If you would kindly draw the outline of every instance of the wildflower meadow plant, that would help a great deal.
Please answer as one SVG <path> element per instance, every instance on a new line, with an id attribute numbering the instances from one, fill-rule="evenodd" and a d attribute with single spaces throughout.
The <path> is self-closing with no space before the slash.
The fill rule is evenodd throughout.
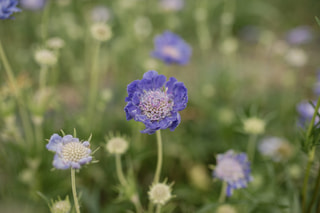
<path id="1" fill-rule="evenodd" d="M 0 19 L 7 19 L 11 18 L 11 15 L 16 12 L 20 12 L 21 11 L 18 7 L 17 9 L 18 1 L 16 0 L 0 0 Z"/>
<path id="2" fill-rule="evenodd" d="M 185 65 L 189 62 L 192 52 L 192 50 L 190 46 L 179 36 L 169 31 L 165 31 L 164 33 L 155 37 L 154 42 L 155 50 L 150 54 L 154 57 L 163 61 L 164 63 L 169 65 L 174 64 Z"/>
<path id="3" fill-rule="evenodd" d="M 220 179 L 224 182 L 219 201 L 222 202 L 224 201 L 225 195 L 229 197 L 232 195 L 234 189 L 246 188 L 249 182 L 252 181 L 251 171 L 250 167 L 250 163 L 245 153 L 241 153 L 237 154 L 233 150 L 229 150 L 224 154 L 217 154 L 217 163 L 214 169 L 213 173 L 213 177 Z"/>

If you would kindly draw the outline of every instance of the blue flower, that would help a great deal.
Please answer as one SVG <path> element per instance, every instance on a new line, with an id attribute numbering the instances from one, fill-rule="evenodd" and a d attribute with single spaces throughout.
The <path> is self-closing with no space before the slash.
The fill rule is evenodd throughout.
<path id="1" fill-rule="evenodd" d="M 41 10 L 45 7 L 47 0 L 20 0 L 20 4 L 22 8 L 29 10 Z"/>
<path id="2" fill-rule="evenodd" d="M 154 41 L 155 49 L 151 54 L 152 56 L 161 60 L 167 64 L 172 64 L 176 63 L 177 64 L 184 65 L 188 63 L 192 52 L 191 48 L 182 38 L 175 34 L 169 31 L 165 31 L 162 35 L 157 35 Z"/>
<path id="3" fill-rule="evenodd" d="M 16 12 L 20 12 L 21 11 L 20 9 L 16 7 L 18 3 L 18 1 L 16 0 L 0 0 L 0 19 L 9 19 L 12 14 L 12 13 Z"/>
<path id="4" fill-rule="evenodd" d="M 233 150 L 229 150 L 224 154 L 218 154 L 217 157 L 217 164 L 213 172 L 213 176 L 222 180 L 226 182 L 227 184 L 226 194 L 228 197 L 232 195 L 233 189 L 245 188 L 247 185 L 252 179 L 250 167 L 250 162 L 249 162 L 246 154 L 242 153 L 236 154 Z"/>
<path id="5" fill-rule="evenodd" d="M 313 38 L 313 33 L 312 35 L 311 27 L 307 26 L 299 26 L 289 31 L 286 36 L 286 40 L 291 44 L 297 44 L 295 45 L 304 44 L 310 42 Z"/>
<path id="6" fill-rule="evenodd" d="M 127 88 L 128 96 L 125 100 L 127 103 L 125 109 L 127 121 L 133 119 L 136 121 L 143 122 L 146 126 L 145 130 L 140 132 L 151 134 L 160 129 L 165 129 L 169 128 L 172 132 L 179 124 L 181 120 L 178 111 L 185 109 L 188 101 L 187 89 L 183 83 L 177 81 L 173 76 L 166 83 L 166 78 L 164 75 L 160 75 L 155 71 L 148 71 L 143 76 L 143 80 L 136 80 L 129 84 Z"/>
<path id="7" fill-rule="evenodd" d="M 50 151 L 56 152 L 53 162 L 53 166 L 58 169 L 66 169 L 70 168 L 76 169 L 80 169 L 81 165 L 88 163 L 92 160 L 90 145 L 88 141 L 80 142 L 78 138 L 75 138 L 71 135 L 66 135 L 62 137 L 57 134 L 53 134 L 50 139 L 49 142 L 45 147 Z"/>
<path id="8" fill-rule="evenodd" d="M 312 120 L 313 115 L 315 110 L 314 111 L 314 107 L 307 101 L 301 101 L 297 106 L 297 111 L 299 114 L 299 123 L 297 123 L 301 126 L 303 126 L 305 125 Z M 319 116 L 316 116 L 315 121 L 316 124 L 319 120 Z M 313 101 L 313 104 L 316 105 L 316 103 L 317 102 Z M 319 112 L 320 114 L 320 109 Z"/>

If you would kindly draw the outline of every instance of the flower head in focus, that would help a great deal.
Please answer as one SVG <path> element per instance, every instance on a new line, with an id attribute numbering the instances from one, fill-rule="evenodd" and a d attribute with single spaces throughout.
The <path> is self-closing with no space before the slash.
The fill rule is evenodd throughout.
<path id="1" fill-rule="evenodd" d="M 161 60 L 165 63 L 168 64 L 175 64 L 184 65 L 188 63 L 190 59 L 192 52 L 192 50 L 190 46 L 179 36 L 169 31 L 165 31 L 163 34 L 156 36 L 155 40 L 154 41 L 155 48 L 153 52 L 151 54 L 152 56 Z"/>
<path id="2" fill-rule="evenodd" d="M 167 202 L 173 197 L 171 193 L 172 191 L 172 185 L 168 185 L 165 183 L 156 183 L 151 186 L 149 192 L 148 191 L 149 199 L 153 202 L 151 203 L 163 205 Z"/>
<path id="3" fill-rule="evenodd" d="M 12 14 L 16 12 L 21 12 L 21 10 L 20 9 L 16 7 L 18 3 L 18 1 L 16 0 L 0 0 L 0 19 L 9 19 Z"/>
<path id="4" fill-rule="evenodd" d="M 187 105 L 188 100 L 187 89 L 183 83 L 178 81 L 172 76 L 166 83 L 166 78 L 164 75 L 160 75 L 155 71 L 148 71 L 143 75 L 143 79 L 134 81 L 128 85 L 127 89 L 128 95 L 125 100 L 127 103 L 125 109 L 127 121 L 133 119 L 136 121 L 143 122 L 147 128 L 140 132 L 151 134 L 160 129 L 165 129 L 169 128 L 172 131 L 178 126 L 181 121 L 180 114 L 177 112 L 184 109 Z"/>
<path id="5" fill-rule="evenodd" d="M 53 166 L 58 169 L 66 169 L 71 168 L 76 169 L 80 169 L 82 165 L 89 163 L 92 159 L 90 145 L 89 141 L 80 142 L 78 138 L 75 138 L 71 135 L 66 135 L 62 137 L 57 134 L 53 134 L 50 139 L 46 147 L 50 151 L 56 152 L 53 162 Z"/>
<path id="6" fill-rule="evenodd" d="M 247 187 L 248 181 L 249 183 L 252 179 L 250 172 L 251 174 L 250 164 L 248 160 L 247 155 L 243 153 L 236 154 L 233 150 L 229 150 L 224 154 L 218 154 L 217 157 L 217 164 L 213 172 L 213 176 L 226 182 L 227 184 L 226 194 L 227 196 L 231 196 L 234 189 L 244 188 Z"/>

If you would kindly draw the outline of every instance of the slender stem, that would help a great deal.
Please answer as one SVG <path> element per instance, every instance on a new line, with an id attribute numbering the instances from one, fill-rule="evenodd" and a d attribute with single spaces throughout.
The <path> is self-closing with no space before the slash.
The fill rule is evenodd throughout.
<path id="1" fill-rule="evenodd" d="M 121 158 L 120 154 L 116 154 L 115 156 L 116 160 L 116 170 L 119 181 L 122 186 L 123 186 L 127 185 L 127 182 L 124 176 L 122 168 Z"/>
<path id="2" fill-rule="evenodd" d="M 80 213 L 80 211 L 77 195 L 76 190 L 75 175 L 75 169 L 71 168 L 71 177 L 72 189 L 74 201 L 75 209 L 76 209 L 76 213 Z"/>
<path id="3" fill-rule="evenodd" d="M 158 131 L 156 131 L 157 142 L 158 150 L 158 154 L 157 165 L 155 174 L 153 183 L 155 183 L 153 184 L 159 183 L 160 176 L 162 165 L 163 155 L 162 144 L 161 133 L 159 129 Z"/>
<path id="4" fill-rule="evenodd" d="M 39 87 L 40 89 L 44 89 L 46 84 L 46 78 L 48 70 L 48 67 L 46 66 L 41 66 L 41 68 L 39 78 Z"/>
<path id="5" fill-rule="evenodd" d="M 161 213 L 161 205 L 158 204 L 156 208 L 156 213 Z"/>
<path id="6" fill-rule="evenodd" d="M 140 201 L 139 197 L 137 193 L 136 193 L 131 197 L 131 201 L 134 205 L 137 212 L 138 213 L 143 213 L 144 211 Z"/>
<path id="7" fill-rule="evenodd" d="M 313 204 L 314 204 L 318 195 L 318 194 L 320 187 L 320 169 L 319 167 L 318 172 L 316 183 L 315 185 L 313 194 L 310 204 L 309 204 L 306 212 L 309 213 L 311 212 Z"/>
<path id="8" fill-rule="evenodd" d="M 247 153 L 249 157 L 249 159 L 251 162 L 252 164 L 254 161 L 255 153 L 256 145 L 256 141 L 257 135 L 251 135 L 250 134 L 248 143 L 247 148 Z"/>
<path id="9" fill-rule="evenodd" d="M 44 42 L 47 37 L 47 30 L 49 15 L 51 3 L 51 1 L 48 1 L 48 2 L 43 12 L 42 17 L 41 34 L 41 35 L 43 42 Z"/>
<path id="10" fill-rule="evenodd" d="M 226 192 L 227 186 L 227 182 L 223 181 L 223 184 L 222 185 L 220 194 L 219 198 L 218 202 L 219 200 L 219 203 L 224 203 L 226 198 Z"/>
<path id="11" fill-rule="evenodd" d="M 92 65 L 90 73 L 90 80 L 89 97 L 88 114 L 90 123 L 92 123 L 93 120 L 94 122 L 93 114 L 94 116 L 94 108 L 97 96 L 98 89 L 99 71 L 98 64 L 99 60 L 99 55 L 101 43 L 99 42 L 97 43 L 96 43 L 93 55 L 92 61 Z"/>
<path id="12" fill-rule="evenodd" d="M 307 166 L 305 175 L 304 180 L 302 194 L 302 209 L 304 213 L 305 211 L 307 195 L 308 183 L 311 167 L 314 159 L 315 151 L 315 145 L 310 151 L 308 155 L 309 156 Z"/>

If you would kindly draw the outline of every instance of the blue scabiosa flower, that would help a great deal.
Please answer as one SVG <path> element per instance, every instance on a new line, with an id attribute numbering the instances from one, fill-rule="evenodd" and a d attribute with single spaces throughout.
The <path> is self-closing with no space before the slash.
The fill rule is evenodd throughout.
<path id="1" fill-rule="evenodd" d="M 291 44 L 300 45 L 300 44 L 304 44 L 309 42 L 313 39 L 313 35 L 311 29 L 311 27 L 307 26 L 299 26 L 289 31 L 286 36 L 286 40 Z"/>
<path id="2" fill-rule="evenodd" d="M 129 84 L 127 88 L 128 96 L 125 100 L 127 103 L 125 109 L 127 121 L 133 119 L 136 121 L 143 122 L 147 128 L 140 132 L 151 134 L 160 129 L 166 129 L 168 128 L 172 131 L 178 126 L 181 120 L 180 116 L 178 112 L 182 110 L 186 107 L 188 100 L 187 89 L 183 83 L 177 81 L 173 76 L 166 83 L 166 78 L 164 75 L 160 75 L 155 71 L 148 71 L 143 76 L 143 80 L 136 80 Z"/>
<path id="3" fill-rule="evenodd" d="M 312 120 L 312 119 L 314 112 L 315 111 L 313 106 L 307 101 L 301 101 L 297 106 L 297 111 L 299 115 L 299 119 L 298 123 L 300 126 L 304 126 L 305 125 Z M 316 116 L 315 121 L 316 124 L 319 120 L 319 116 Z M 316 103 L 317 102 L 313 101 L 313 104 L 316 105 Z M 320 109 L 319 112 L 320 114 Z"/>
<path id="4" fill-rule="evenodd" d="M 16 12 L 20 12 L 21 11 L 20 9 L 16 7 L 18 3 L 18 1 L 16 0 L 0 0 L 0 19 L 9 19 L 12 14 L 12 13 Z"/>
<path id="5" fill-rule="evenodd" d="M 250 164 L 248 160 L 247 155 L 243 153 L 236 154 L 233 150 L 229 150 L 224 154 L 218 154 L 217 157 L 217 164 L 213 172 L 213 176 L 222 180 L 226 182 L 227 184 L 226 194 L 228 197 L 232 195 L 233 189 L 236 189 L 243 188 L 247 187 L 247 183 L 251 181 L 252 179 L 251 175 Z"/>
<path id="6" fill-rule="evenodd" d="M 92 160 L 90 145 L 88 141 L 80 142 L 78 138 L 75 138 L 71 135 L 66 135 L 62 137 L 57 134 L 53 134 L 50 139 L 49 142 L 45 147 L 50 151 L 56 152 L 53 162 L 53 166 L 58 169 L 66 169 L 70 168 L 76 169 L 80 169 L 81 165 L 88 163 Z"/>
<path id="7" fill-rule="evenodd" d="M 151 54 L 152 56 L 161 60 L 165 63 L 168 64 L 177 64 L 184 65 L 188 63 L 192 52 L 191 47 L 179 36 L 169 31 L 165 31 L 162 35 L 157 35 L 154 41 L 155 48 L 153 52 Z"/>

